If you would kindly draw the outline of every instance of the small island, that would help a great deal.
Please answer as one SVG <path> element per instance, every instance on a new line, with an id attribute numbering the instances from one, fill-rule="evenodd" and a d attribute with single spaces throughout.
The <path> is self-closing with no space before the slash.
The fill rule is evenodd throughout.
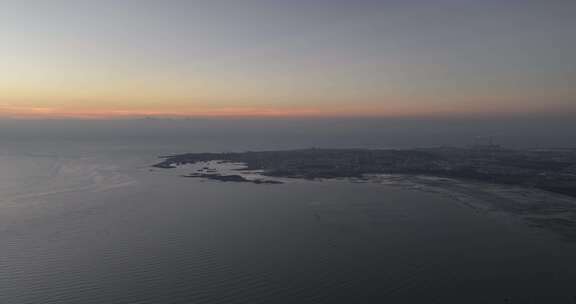
<path id="1" fill-rule="evenodd" d="M 249 179 L 240 175 L 234 175 L 236 174 L 228 175 L 220 174 L 216 173 L 191 173 L 193 174 L 183 175 L 183 177 L 192 178 L 201 178 L 219 181 L 226 182 L 242 182 L 258 184 L 281 184 L 284 182 L 274 180 L 256 179 Z M 207 169 L 213 172 L 215 169 Z"/>

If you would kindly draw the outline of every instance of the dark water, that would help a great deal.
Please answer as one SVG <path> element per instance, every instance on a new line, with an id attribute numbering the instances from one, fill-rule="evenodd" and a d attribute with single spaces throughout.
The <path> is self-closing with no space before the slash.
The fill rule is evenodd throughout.
<path id="1" fill-rule="evenodd" d="M 281 185 L 260 185 L 208 182 L 179 178 L 177 172 L 148 169 L 156 155 L 175 152 L 235 149 L 227 141 L 208 144 L 153 144 L 149 142 L 65 141 L 55 142 L 17 141 L 0 148 L 0 303 L 14 304 L 27 303 L 411 303 L 505 303 L 510 299 L 515 303 L 573 303 L 576 293 L 576 244 L 564 241 L 552 233 L 530 227 L 512 217 L 480 213 L 442 195 L 383 185 L 340 182 L 297 182 Z"/>

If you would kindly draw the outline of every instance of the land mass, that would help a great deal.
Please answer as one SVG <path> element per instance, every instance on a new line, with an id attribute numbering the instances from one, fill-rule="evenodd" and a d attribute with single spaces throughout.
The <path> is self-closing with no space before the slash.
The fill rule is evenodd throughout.
<path id="1" fill-rule="evenodd" d="M 228 153 L 191 153 L 161 157 L 162 161 L 153 166 L 160 168 L 181 168 L 195 172 L 184 176 L 228 182 L 267 184 L 281 183 L 282 178 L 319 179 L 346 178 L 356 182 L 371 182 L 402 186 L 445 195 L 478 212 L 495 212 L 514 215 L 522 219 L 532 226 L 545 229 L 560 235 L 565 240 L 576 241 L 576 149 L 533 149 L 521 150 L 505 149 L 495 144 L 462 148 L 446 147 L 399 150 L 348 149 L 308 149 L 284 151 L 271 151 Z"/>
<path id="2" fill-rule="evenodd" d="M 576 149 L 528 149 L 524 150 L 506 149 L 496 145 L 483 145 L 468 147 L 443 147 L 399 150 L 363 149 L 303 149 L 297 150 L 224 153 L 194 153 L 166 156 L 154 166 L 158 168 L 174 168 L 181 165 L 217 161 L 223 163 L 240 163 L 245 166 L 242 170 L 258 170 L 262 176 L 272 177 L 314 179 L 331 178 L 363 178 L 371 174 L 415 174 L 475 180 L 494 183 L 526 186 L 576 197 Z M 258 180 L 248 180 L 239 175 L 226 175 L 205 172 L 192 174 L 187 176 L 225 181 L 267 183 L 281 183 L 276 181 Z"/>
<path id="3" fill-rule="evenodd" d="M 225 182 L 244 182 L 258 184 L 282 184 L 281 181 L 272 180 L 258 179 L 248 179 L 240 175 L 233 174 L 229 175 L 222 174 L 216 173 L 193 173 L 191 174 L 185 175 L 182 177 L 195 178 L 201 178 L 220 181 Z"/>

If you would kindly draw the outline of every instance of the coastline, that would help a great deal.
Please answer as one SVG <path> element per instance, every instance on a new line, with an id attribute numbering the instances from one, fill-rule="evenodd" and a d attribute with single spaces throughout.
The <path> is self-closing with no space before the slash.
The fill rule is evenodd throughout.
<path id="1" fill-rule="evenodd" d="M 269 176 L 264 170 L 256 170 L 240 162 L 233 162 L 222 160 L 212 160 L 193 163 L 184 163 L 171 166 L 170 169 L 175 169 L 182 177 L 203 179 L 218 182 L 235 182 L 272 185 L 290 183 L 299 181 L 326 182 L 339 180 L 354 183 L 368 183 L 379 184 L 441 195 L 481 214 L 512 216 L 521 220 L 530 226 L 553 232 L 566 241 L 576 242 L 576 198 L 566 195 L 526 186 L 494 183 L 465 179 L 429 175 L 397 173 L 389 174 L 366 174 L 350 177 L 318 178 Z"/>
<path id="2" fill-rule="evenodd" d="M 223 163 L 242 164 L 243 170 L 260 172 L 264 176 L 275 178 L 321 179 L 326 178 L 353 178 L 362 179 L 365 175 L 384 174 L 401 174 L 434 176 L 440 178 L 448 178 L 534 188 L 576 197 L 576 151 L 569 150 L 561 151 L 506 150 L 499 147 L 481 148 L 453 148 L 441 147 L 401 150 L 359 149 L 321 149 L 317 148 L 294 150 L 232 152 L 228 153 L 191 153 L 160 157 L 162 161 L 152 166 L 158 168 L 169 169 L 188 164 L 192 165 L 212 162 Z"/>

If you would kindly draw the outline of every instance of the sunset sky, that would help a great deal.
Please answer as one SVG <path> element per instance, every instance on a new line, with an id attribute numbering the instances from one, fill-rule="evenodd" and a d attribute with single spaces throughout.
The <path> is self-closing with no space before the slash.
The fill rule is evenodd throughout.
<path id="1" fill-rule="evenodd" d="M 576 1 L 570 0 L 99 0 L 0 0 L 0 117 L 25 118 L 94 118 L 160 116 L 384 116 L 433 116 L 492 115 L 576 112 Z"/>

